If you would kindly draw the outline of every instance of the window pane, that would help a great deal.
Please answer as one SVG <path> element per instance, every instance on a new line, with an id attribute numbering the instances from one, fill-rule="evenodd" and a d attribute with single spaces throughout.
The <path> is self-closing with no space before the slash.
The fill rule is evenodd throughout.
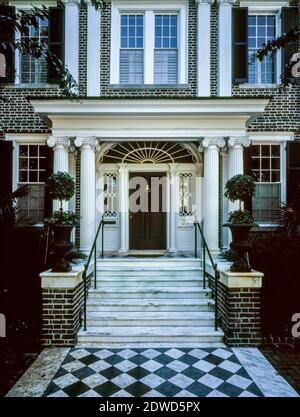
<path id="1" fill-rule="evenodd" d="M 27 171 L 19 171 L 19 182 L 25 182 L 29 181 L 27 179 Z"/>
<path id="2" fill-rule="evenodd" d="M 155 52 L 155 74 L 154 79 L 156 84 L 176 84 L 178 81 L 178 61 L 177 50 L 172 50 L 156 49 Z"/>
<path id="3" fill-rule="evenodd" d="M 278 145 L 272 145 L 271 148 L 271 156 L 274 156 L 279 157 L 280 155 L 280 146 Z"/>
<path id="4" fill-rule="evenodd" d="M 255 51 L 274 38 L 276 30 L 276 25 L 275 16 L 248 16 L 248 49 L 249 62 L 250 62 L 252 56 Z M 248 69 L 248 82 L 255 84 L 271 84 L 275 82 L 275 56 L 270 55 L 261 62 L 257 60 L 253 63 L 249 64 Z"/>
<path id="5" fill-rule="evenodd" d="M 120 84 L 143 84 L 143 67 L 144 63 L 143 56 L 143 50 L 131 50 L 127 49 L 121 50 L 120 59 Z"/>
<path id="6" fill-rule="evenodd" d="M 38 155 L 38 146 L 34 145 L 30 145 L 29 148 L 29 155 L 35 157 L 39 156 Z"/>

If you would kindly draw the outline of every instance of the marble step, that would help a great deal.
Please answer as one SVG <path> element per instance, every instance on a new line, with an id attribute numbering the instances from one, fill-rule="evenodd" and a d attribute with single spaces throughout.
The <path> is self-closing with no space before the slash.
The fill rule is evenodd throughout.
<path id="1" fill-rule="evenodd" d="M 92 311 L 87 313 L 87 327 L 106 326 L 181 326 L 214 326 L 214 313 L 212 312 L 150 312 L 96 312 Z"/>
<path id="2" fill-rule="evenodd" d="M 172 286 L 181 287 L 183 286 L 188 287 L 203 287 L 203 283 L 202 279 L 198 278 L 189 277 L 185 279 L 177 277 L 147 277 L 126 276 L 122 277 L 97 277 L 97 288 L 99 289 L 109 287 L 123 288 L 124 287 L 129 288 L 136 287 L 140 288 L 149 287 L 168 287 Z"/>
<path id="3" fill-rule="evenodd" d="M 137 299 L 144 299 L 149 298 L 153 299 L 160 298 L 174 298 L 178 299 L 187 298 L 194 298 L 198 299 L 203 298 L 207 298 L 211 297 L 211 289 L 204 289 L 200 287 L 159 287 L 157 286 L 155 287 L 150 286 L 146 288 L 131 288 L 129 287 L 124 289 L 122 288 L 109 287 L 98 289 L 89 288 L 89 297 L 97 298 L 114 299 L 128 299 L 132 298 Z"/>
<path id="4" fill-rule="evenodd" d="M 134 299 L 132 298 L 127 300 L 119 299 L 94 298 L 90 295 L 87 300 L 87 311 L 97 312 L 155 312 L 159 311 L 168 312 L 190 312 L 207 311 L 214 312 L 214 301 L 211 299 L 180 299 L 180 304 L 177 299 Z"/>
<path id="5" fill-rule="evenodd" d="M 202 265 L 202 260 L 193 258 L 166 258 L 162 257 L 144 258 L 136 257 L 138 258 L 131 257 L 127 258 L 106 258 L 97 260 L 97 264 L 99 265 L 111 267 L 120 266 L 128 266 L 132 265 L 145 267 L 157 265 L 159 266 L 183 268 L 189 266 L 193 266 L 198 267 Z"/>
<path id="6" fill-rule="evenodd" d="M 124 342 L 114 342 L 110 343 L 106 342 L 103 343 L 98 341 L 94 342 L 82 341 L 84 342 L 77 341 L 76 347 L 86 348 L 107 349 L 135 349 L 142 348 L 140 349 L 150 348 L 178 348 L 176 349 L 185 348 L 226 348 L 225 342 L 175 342 L 162 342 L 164 343 L 156 342 L 148 342 L 145 346 L 145 342 L 130 342 L 132 343 Z"/>
<path id="7" fill-rule="evenodd" d="M 101 276 L 128 276 L 126 275 L 151 276 L 202 276 L 203 269 L 200 267 L 187 267 L 183 268 L 169 267 L 159 266 L 155 265 L 151 267 L 130 265 L 125 267 L 114 266 L 112 267 L 101 266 L 97 265 L 97 275 Z"/>
<path id="8" fill-rule="evenodd" d="M 141 342 L 150 343 L 166 343 L 170 342 L 185 343 L 223 343 L 223 332 L 220 330 L 215 331 L 213 327 L 189 326 L 137 326 L 133 327 L 123 326 L 119 327 L 115 326 L 111 327 L 107 326 L 108 327 L 88 327 L 86 332 L 81 329 L 78 334 L 78 343 L 97 343 L 95 342 L 104 343 L 143 343 Z"/>

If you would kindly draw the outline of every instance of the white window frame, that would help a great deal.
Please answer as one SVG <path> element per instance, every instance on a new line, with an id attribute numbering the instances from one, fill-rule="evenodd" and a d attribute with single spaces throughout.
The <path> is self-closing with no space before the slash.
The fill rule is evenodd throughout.
<path id="1" fill-rule="evenodd" d="M 119 1 L 112 2 L 111 9 L 111 44 L 110 67 L 110 84 L 120 85 L 120 15 L 123 13 L 144 13 L 144 85 L 154 85 L 154 69 L 155 29 L 155 21 L 154 17 L 156 13 L 160 13 L 165 14 L 170 13 L 174 13 L 178 14 L 178 84 L 186 84 L 188 73 L 187 65 L 188 61 L 188 5 L 187 1 L 179 1 L 161 2 L 156 0 L 154 1 L 144 1 L 137 3 L 134 1 L 127 2 Z"/>
<path id="2" fill-rule="evenodd" d="M 275 36 L 278 37 L 282 35 L 282 7 L 286 7 L 290 5 L 288 1 L 277 1 L 275 0 L 271 6 L 269 1 L 240 1 L 240 7 L 248 7 L 248 15 L 276 15 L 276 31 Z M 281 84 L 282 63 L 283 55 L 281 50 L 276 52 L 275 71 L 275 79 L 274 83 L 270 84 L 259 84 L 245 83 L 240 85 L 240 87 L 248 88 L 272 88 L 276 87 Z"/>
<path id="3" fill-rule="evenodd" d="M 48 8 L 51 7 L 57 7 L 57 0 L 44 0 L 46 1 L 38 0 L 30 0 L 32 1 L 24 0 L 10 0 L 8 5 L 14 6 L 18 12 L 18 10 L 28 10 L 32 9 L 32 6 L 40 7 L 44 6 Z M 20 80 L 21 79 L 20 74 L 20 53 L 18 49 L 15 52 L 15 59 L 14 57 L 15 65 L 15 78 L 14 85 L 29 88 L 35 88 L 39 86 L 46 87 L 48 86 L 48 83 L 41 83 L 37 84 L 31 83 L 21 83 Z M 18 41 L 20 40 L 20 34 L 16 29 L 15 36 L 15 40 Z"/>
<path id="4" fill-rule="evenodd" d="M 257 134 L 249 136 L 252 142 L 252 145 L 280 145 L 280 186 L 281 184 L 280 191 L 280 203 L 286 203 L 287 185 L 286 171 L 287 163 L 287 155 L 286 151 L 287 147 L 287 142 L 294 139 L 294 134 L 281 134 L 277 132 L 270 133 L 263 135 L 257 135 Z M 264 227 L 276 227 L 279 225 L 276 223 L 263 223 L 257 222 L 259 226 Z"/>

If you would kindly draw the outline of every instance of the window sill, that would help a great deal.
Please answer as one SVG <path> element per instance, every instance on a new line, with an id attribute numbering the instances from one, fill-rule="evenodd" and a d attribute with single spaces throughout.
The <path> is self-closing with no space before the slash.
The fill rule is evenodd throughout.
<path id="1" fill-rule="evenodd" d="M 57 84 L 50 84 L 46 83 L 48 84 L 8 84 L 4 85 L 4 88 L 8 88 L 23 89 L 33 89 L 31 90 L 38 89 L 48 89 L 59 88 L 59 85 Z"/>
<path id="2" fill-rule="evenodd" d="M 190 84 L 110 84 L 110 88 L 115 89 L 129 89 L 127 90 L 133 89 L 138 90 L 159 89 L 187 89 L 191 88 Z"/>
<path id="3" fill-rule="evenodd" d="M 257 223 L 258 226 L 251 229 L 251 232 L 269 231 L 274 231 L 274 230 L 279 228 L 280 226 L 279 224 L 271 223 Z"/>
<path id="4" fill-rule="evenodd" d="M 246 83 L 242 84 L 239 84 L 238 87 L 242 89 L 276 89 L 280 87 L 280 84 L 253 84 Z"/>

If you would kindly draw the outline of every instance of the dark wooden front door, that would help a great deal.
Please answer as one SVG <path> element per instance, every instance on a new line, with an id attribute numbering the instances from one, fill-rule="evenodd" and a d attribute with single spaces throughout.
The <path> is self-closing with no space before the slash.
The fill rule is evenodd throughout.
<path id="1" fill-rule="evenodd" d="M 165 177 L 165 173 L 131 173 L 129 178 L 134 181 L 133 187 L 129 191 L 129 197 L 140 195 L 141 198 L 129 198 L 129 220 L 130 250 L 159 250 L 166 249 L 166 212 L 164 207 L 164 200 L 165 196 L 162 194 L 166 192 L 165 187 L 161 186 L 152 188 L 153 181 L 157 181 Z M 141 182 L 136 178 L 142 178 Z M 152 204 L 155 198 L 156 203 Z M 141 199 L 144 199 L 141 205 Z M 158 194 L 154 197 L 154 193 Z M 138 206 L 135 205 L 137 201 Z M 141 183 L 135 186 L 139 182 Z"/>

